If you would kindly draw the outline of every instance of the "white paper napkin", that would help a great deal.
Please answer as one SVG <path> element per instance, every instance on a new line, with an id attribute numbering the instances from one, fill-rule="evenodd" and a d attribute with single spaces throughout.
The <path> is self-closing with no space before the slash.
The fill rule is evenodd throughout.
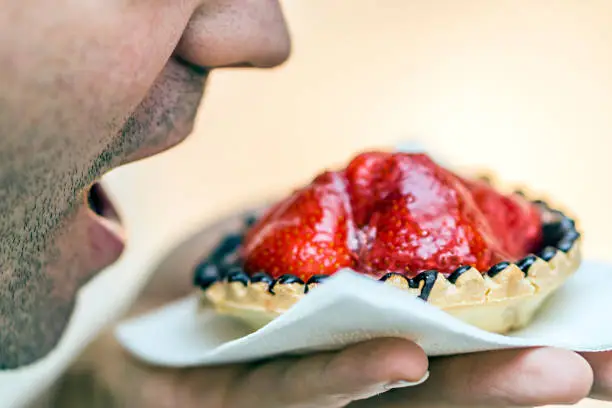
<path id="1" fill-rule="evenodd" d="M 349 344 L 377 337 L 392 336 L 409 338 L 415 341 L 431 356 L 455 354 L 516 347 L 553 346 L 579 351 L 600 351 L 612 349 L 612 331 L 607 314 L 612 308 L 612 265 L 587 261 L 576 274 L 554 295 L 528 327 L 506 336 L 489 333 L 466 324 L 424 302 L 388 285 L 384 285 L 350 271 L 342 271 L 311 292 L 286 313 L 258 331 L 252 333 L 244 326 L 231 318 L 219 315 L 211 310 L 197 311 L 197 295 L 186 298 L 147 315 L 124 322 L 116 330 L 117 338 L 126 349 L 139 359 L 154 365 L 180 367 L 252 361 L 273 356 L 339 348 Z"/>

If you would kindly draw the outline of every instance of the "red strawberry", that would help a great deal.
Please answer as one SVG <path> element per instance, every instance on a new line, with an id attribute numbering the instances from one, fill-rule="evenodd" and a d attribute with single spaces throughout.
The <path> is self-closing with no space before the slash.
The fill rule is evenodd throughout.
<path id="1" fill-rule="evenodd" d="M 244 266 L 248 273 L 263 271 L 275 277 L 285 274 L 295 274 L 305 281 L 315 274 L 332 274 L 342 267 L 358 268 L 361 272 L 380 275 L 390 271 L 403 272 L 413 276 L 424 270 L 435 269 L 448 274 L 461 265 L 472 265 L 482 271 L 503 260 L 516 260 L 540 245 L 541 215 L 537 208 L 519 197 L 501 195 L 484 182 L 464 180 L 433 162 L 430 158 L 422 154 L 370 152 L 357 156 L 344 171 L 323 173 L 307 186 L 274 206 L 246 235 L 243 248 Z"/>
<path id="2" fill-rule="evenodd" d="M 508 196 L 501 194 L 492 188 L 492 186 L 482 181 L 463 180 L 464 184 L 468 187 L 476 203 L 487 219 L 494 233 L 503 242 L 503 247 L 512 259 L 517 259 L 534 250 L 541 244 L 541 214 L 538 208 L 519 195 L 515 194 Z"/>
<path id="3" fill-rule="evenodd" d="M 346 169 L 346 175 L 349 185 L 349 190 L 353 212 L 356 224 L 360 227 L 367 224 L 369 218 L 376 203 L 392 190 L 394 177 L 390 173 L 392 165 L 392 154 L 387 152 L 367 152 L 359 155 L 350 162 Z"/>
<path id="4" fill-rule="evenodd" d="M 414 155 L 399 154 L 394 156 L 394 165 L 401 176 L 394 190 L 376 205 L 368 226 L 369 234 L 372 240 L 368 251 L 363 254 L 362 268 L 367 271 L 388 271 L 405 272 L 413 276 L 424 270 L 436 269 L 442 272 L 449 273 L 459 266 L 469 264 L 481 270 L 487 270 L 492 264 L 504 260 L 506 256 L 487 221 L 475 204 L 468 189 L 450 172 L 438 166 L 425 155 Z"/>
<path id="5" fill-rule="evenodd" d="M 274 277 L 278 277 L 284 274 L 295 274 L 305 281 L 315 274 L 331 274 L 344 267 L 353 267 L 355 263 L 355 252 L 357 248 L 356 233 L 350 207 L 346 181 L 341 173 L 327 172 L 318 177 L 308 186 L 295 192 L 288 198 L 271 209 L 252 229 L 245 238 L 243 253 L 246 271 L 252 273 L 264 271 Z"/>

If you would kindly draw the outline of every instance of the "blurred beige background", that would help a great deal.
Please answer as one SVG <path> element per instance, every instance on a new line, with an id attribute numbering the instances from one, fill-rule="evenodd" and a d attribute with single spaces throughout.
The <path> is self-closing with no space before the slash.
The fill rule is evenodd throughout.
<path id="1" fill-rule="evenodd" d="M 160 157 L 130 167 L 110 176 L 112 185 L 119 198 L 135 239 L 142 245 L 166 251 L 169 244 L 200 228 L 202 224 L 249 202 L 285 190 L 313 176 L 320 168 L 341 162 L 359 149 L 392 144 L 404 138 L 416 137 L 459 164 L 490 166 L 506 179 L 525 182 L 563 201 L 581 216 L 586 235 L 586 256 L 612 259 L 608 235 L 612 227 L 612 182 L 612 159 L 612 25 L 612 1 L 522 1 L 294 0 L 284 2 L 294 39 L 294 53 L 288 64 L 270 72 L 218 72 L 212 77 L 194 135 L 186 143 Z M 584 406 L 600 406 L 590 401 Z"/>
<path id="2" fill-rule="evenodd" d="M 611 151 L 612 97 L 612 1 L 437 0 L 433 1 L 386 0 L 287 0 L 285 6 L 294 39 L 294 53 L 290 62 L 275 71 L 221 71 L 213 74 L 194 134 L 187 142 L 165 154 L 111 173 L 106 180 L 119 201 L 132 241 L 123 261 L 86 289 L 87 305 L 100 323 L 114 318 L 101 306 L 104 281 L 119 280 L 134 288 L 171 246 L 219 216 L 305 181 L 323 167 L 338 164 L 360 149 L 388 145 L 415 136 L 456 163 L 490 166 L 506 179 L 525 182 L 558 198 L 580 215 L 586 235 L 586 256 L 612 260 L 607 233 L 612 229 Z M 117 314 L 136 289 L 116 289 L 114 296 Z M 76 322 L 70 335 L 76 338 L 80 328 Z M 588 400 L 583 406 L 601 406 Z"/>

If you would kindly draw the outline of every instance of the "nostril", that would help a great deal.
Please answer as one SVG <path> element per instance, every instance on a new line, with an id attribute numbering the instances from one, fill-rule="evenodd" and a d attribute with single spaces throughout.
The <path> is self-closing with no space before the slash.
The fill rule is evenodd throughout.
<path id="1" fill-rule="evenodd" d="M 175 60 L 181 65 L 186 67 L 190 70 L 200 75 L 206 75 L 210 72 L 210 68 L 195 64 L 190 62 L 185 59 L 180 57 L 181 56 L 176 55 Z"/>
<path id="2" fill-rule="evenodd" d="M 207 67 L 195 64 L 177 55 L 176 54 L 175 58 L 180 64 L 199 74 L 204 75 L 208 73 L 212 68 L 216 69 L 220 69 L 243 68 L 253 68 L 257 66 L 249 62 L 234 63 L 223 65 L 216 65 L 213 67 Z"/>
<path id="3" fill-rule="evenodd" d="M 220 66 L 214 67 L 217 68 L 251 68 L 255 67 L 254 65 L 250 63 L 245 62 L 243 63 L 239 63 L 231 64 Z"/>

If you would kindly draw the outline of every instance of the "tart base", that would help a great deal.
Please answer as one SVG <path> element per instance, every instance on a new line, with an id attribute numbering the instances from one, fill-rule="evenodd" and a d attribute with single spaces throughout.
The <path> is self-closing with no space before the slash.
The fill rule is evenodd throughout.
<path id="1" fill-rule="evenodd" d="M 431 274 L 429 279 L 420 279 L 417 287 L 411 287 L 409 280 L 400 274 L 391 274 L 384 280 L 384 284 L 391 285 L 416 297 L 420 297 L 436 307 L 467 323 L 487 331 L 503 334 L 522 328 L 529 324 L 542 305 L 578 268 L 581 262 L 581 251 L 580 238 L 567 251 L 557 250 L 549 260 L 534 256 L 529 257 L 529 262 L 522 264 L 507 264 L 492 273 L 484 274 L 474 268 L 467 268 L 456 276 L 446 277 L 439 273 Z M 236 317 L 254 329 L 259 329 L 285 312 L 311 290 L 316 290 L 317 284 L 307 284 L 300 282 L 277 285 L 271 288 L 269 284 L 262 282 L 253 283 L 218 281 L 203 291 L 204 298 L 208 300 L 218 312 Z"/>

